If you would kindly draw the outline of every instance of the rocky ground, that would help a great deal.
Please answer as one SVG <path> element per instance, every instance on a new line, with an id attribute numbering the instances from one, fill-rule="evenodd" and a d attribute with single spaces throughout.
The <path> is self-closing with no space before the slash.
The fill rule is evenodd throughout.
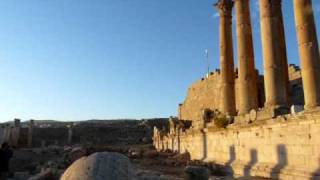
<path id="1" fill-rule="evenodd" d="M 136 174 L 141 179 L 148 179 L 156 177 L 163 179 L 182 179 L 183 171 L 184 170 L 183 166 L 177 165 L 173 167 L 167 168 L 165 163 L 171 163 L 173 162 L 164 161 L 167 155 L 161 157 L 155 150 L 146 151 L 141 149 L 149 149 L 149 145 L 128 146 L 98 147 L 84 147 L 80 146 L 68 147 L 51 146 L 44 148 L 22 149 L 14 150 L 14 155 L 10 162 L 10 179 L 14 180 L 37 179 L 46 179 L 50 180 L 59 179 L 65 170 L 76 160 L 83 156 L 89 155 L 98 152 L 117 152 L 129 157 Z"/>
<path id="2" fill-rule="evenodd" d="M 179 155 L 171 152 L 156 152 L 151 145 L 121 146 L 96 146 L 84 147 L 79 145 L 62 147 L 56 146 L 51 146 L 44 148 L 25 149 L 15 150 L 13 159 L 11 161 L 11 167 L 10 180 L 58 180 L 65 171 L 73 162 L 82 157 L 85 156 L 85 157 L 97 152 L 115 152 L 127 159 L 133 170 L 132 178 L 134 176 L 139 180 L 172 180 L 195 179 L 208 179 L 209 175 L 211 180 L 223 180 L 234 179 L 226 176 L 221 172 L 217 171 L 217 168 L 213 171 L 209 165 L 198 162 L 191 162 L 188 154 L 183 154 Z"/>

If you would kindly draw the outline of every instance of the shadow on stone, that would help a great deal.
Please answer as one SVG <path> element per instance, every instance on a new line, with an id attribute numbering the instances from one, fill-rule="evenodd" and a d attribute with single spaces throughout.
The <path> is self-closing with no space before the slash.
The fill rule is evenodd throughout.
<path id="1" fill-rule="evenodd" d="M 229 147 L 229 159 L 228 161 L 225 165 L 227 169 L 227 173 L 231 175 L 234 175 L 234 173 L 233 169 L 231 165 L 236 159 L 235 146 L 233 145 Z"/>
<path id="2" fill-rule="evenodd" d="M 251 177 L 251 170 L 254 165 L 258 162 L 258 158 L 257 151 L 256 149 L 251 149 L 250 152 L 250 161 L 244 168 L 244 177 Z"/>
<path id="3" fill-rule="evenodd" d="M 277 156 L 278 162 L 276 166 L 272 168 L 270 176 L 271 177 L 275 179 L 279 179 L 281 172 L 281 170 L 285 168 L 286 167 L 288 163 L 287 152 L 286 146 L 282 144 L 281 144 L 277 146 Z"/>
<path id="4" fill-rule="evenodd" d="M 319 180 L 320 178 L 320 166 L 317 170 L 312 173 L 312 175 L 311 180 Z M 319 166 L 320 164 L 320 158 L 319 160 Z"/>

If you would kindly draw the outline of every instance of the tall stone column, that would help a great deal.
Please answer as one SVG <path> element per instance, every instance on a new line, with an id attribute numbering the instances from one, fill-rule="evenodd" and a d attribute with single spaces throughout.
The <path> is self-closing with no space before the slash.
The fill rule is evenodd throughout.
<path id="1" fill-rule="evenodd" d="M 30 122 L 28 132 L 28 147 L 31 148 L 32 147 L 33 135 L 34 120 L 30 120 Z"/>
<path id="2" fill-rule="evenodd" d="M 292 105 L 292 91 L 289 79 L 289 72 L 288 72 L 289 67 L 287 55 L 286 45 L 285 32 L 284 28 L 283 15 L 281 10 L 280 17 L 281 22 L 280 27 L 281 32 L 280 39 L 281 37 L 279 44 L 280 42 L 280 47 L 282 52 L 283 52 L 282 56 L 281 60 L 282 59 L 283 74 L 284 80 L 286 83 L 286 87 L 287 102 L 288 106 Z"/>
<path id="3" fill-rule="evenodd" d="M 265 105 L 267 108 L 271 108 L 288 107 L 288 85 L 287 76 L 285 73 L 288 71 L 284 68 L 288 68 L 286 58 L 285 39 L 284 35 L 281 5 L 282 1 L 280 0 L 260 0 L 260 13 L 261 31 L 262 45 L 264 64 L 264 71 L 265 93 L 266 100 Z"/>
<path id="4" fill-rule="evenodd" d="M 230 115 L 236 115 L 235 98 L 235 80 L 233 56 L 233 51 L 232 28 L 232 10 L 233 4 L 232 0 L 219 0 L 215 5 L 219 12 L 220 16 L 220 57 L 221 79 L 220 84 L 221 88 L 220 105 L 220 110 L 223 114 Z"/>
<path id="5" fill-rule="evenodd" d="M 294 9 L 296 28 L 298 40 L 299 51 L 301 63 L 302 75 L 304 93 L 305 101 L 305 108 L 310 109 L 320 105 L 320 65 L 319 48 L 318 44 L 317 35 L 312 6 L 312 0 L 294 0 Z"/>
<path id="6" fill-rule="evenodd" d="M 18 144 L 20 136 L 20 132 L 21 120 L 19 119 L 14 119 L 14 124 L 13 133 L 12 142 L 12 146 L 17 147 L 18 147 L 19 144 Z"/>
<path id="7" fill-rule="evenodd" d="M 4 141 L 5 135 L 5 129 L 2 124 L 1 126 L 0 124 L 0 143 L 1 145 Z"/>
<path id="8" fill-rule="evenodd" d="M 74 126 L 72 122 L 70 125 L 68 125 L 67 129 L 68 127 L 68 144 L 71 145 L 72 144 L 73 134 L 73 126 Z"/>
<path id="9" fill-rule="evenodd" d="M 5 127 L 5 131 L 4 135 L 5 133 L 4 138 L 4 142 L 11 143 L 9 142 L 10 140 L 11 128 L 9 124 L 6 124 Z"/>
<path id="10" fill-rule="evenodd" d="M 250 15 L 250 11 L 249 0 L 235 0 L 236 17 L 237 35 L 238 54 L 239 76 L 239 114 L 244 114 L 248 113 L 252 109 L 258 109 L 258 102 L 257 95 L 258 97 L 257 86 L 257 76 L 255 68 L 254 57 L 254 53 L 252 35 L 252 31 Z"/>

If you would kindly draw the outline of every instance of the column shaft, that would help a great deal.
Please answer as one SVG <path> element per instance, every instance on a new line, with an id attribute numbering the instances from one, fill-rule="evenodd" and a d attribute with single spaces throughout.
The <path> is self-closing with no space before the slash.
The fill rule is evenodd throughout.
<path id="1" fill-rule="evenodd" d="M 252 109 L 258 109 L 257 90 L 257 76 L 255 68 L 254 57 L 254 53 L 252 35 L 252 31 L 250 15 L 250 11 L 249 0 L 235 0 L 236 17 L 237 33 L 238 54 L 239 76 L 239 114 L 244 114 L 248 113 Z"/>
<path id="2" fill-rule="evenodd" d="M 266 100 L 265 105 L 266 107 L 271 108 L 288 107 L 288 96 L 287 94 L 288 90 L 287 88 L 288 86 L 285 73 L 288 72 L 284 69 L 288 67 L 284 64 L 288 61 L 284 58 L 286 57 L 285 42 L 284 38 L 282 14 L 281 5 L 281 0 L 272 1 L 270 0 L 260 0 L 260 9 L 261 31 L 262 45 L 264 64 L 264 71 L 265 93 Z"/>
<path id="3" fill-rule="evenodd" d="M 31 148 L 33 144 L 33 132 L 34 124 L 34 120 L 30 120 L 30 122 L 28 132 L 28 147 Z"/>
<path id="4" fill-rule="evenodd" d="M 305 108 L 309 109 L 320 105 L 320 64 L 319 49 L 315 24 L 312 6 L 312 0 L 294 0 L 294 8 L 296 28 L 298 41 L 299 51 L 301 64 L 303 84 L 304 93 L 305 101 Z"/>
<path id="5" fill-rule="evenodd" d="M 233 53 L 232 30 L 232 10 L 233 4 L 232 0 L 219 0 L 215 5 L 219 11 L 220 15 L 220 55 L 221 77 L 220 85 L 221 87 L 220 106 L 220 110 L 223 114 L 230 115 L 236 115 L 235 100 L 235 83 L 234 76 L 235 78 L 234 70 Z"/>

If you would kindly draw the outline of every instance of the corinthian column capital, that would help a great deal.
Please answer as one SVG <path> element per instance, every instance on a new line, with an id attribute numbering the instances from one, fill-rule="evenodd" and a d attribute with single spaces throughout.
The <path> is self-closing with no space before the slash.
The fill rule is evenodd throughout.
<path id="1" fill-rule="evenodd" d="M 218 0 L 218 2 L 214 4 L 214 6 L 217 10 L 218 8 L 219 14 L 220 12 L 220 16 L 230 16 L 232 11 L 233 5 L 234 4 L 232 0 Z"/>

